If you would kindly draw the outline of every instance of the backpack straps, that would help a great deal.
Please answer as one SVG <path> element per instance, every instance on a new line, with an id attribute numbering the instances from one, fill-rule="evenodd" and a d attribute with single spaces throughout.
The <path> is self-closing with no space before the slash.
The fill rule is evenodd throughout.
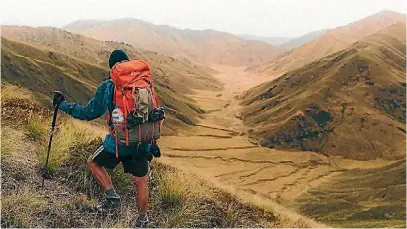
<path id="1" fill-rule="evenodd" d="M 115 144 L 116 154 L 116 158 L 120 157 L 119 156 L 118 153 L 118 140 L 117 133 L 115 133 Z"/>
<path id="2" fill-rule="evenodd" d="M 153 108 L 157 108 L 159 105 L 158 98 L 156 93 L 152 84 L 151 85 L 152 98 Z"/>
<path id="3" fill-rule="evenodd" d="M 126 98 L 125 94 L 123 92 L 123 96 L 122 99 L 123 97 L 124 111 L 124 116 L 125 120 L 127 120 L 129 109 L 127 105 Z M 128 147 L 129 143 L 129 135 L 127 126 L 125 126 L 125 132 L 126 144 Z"/>

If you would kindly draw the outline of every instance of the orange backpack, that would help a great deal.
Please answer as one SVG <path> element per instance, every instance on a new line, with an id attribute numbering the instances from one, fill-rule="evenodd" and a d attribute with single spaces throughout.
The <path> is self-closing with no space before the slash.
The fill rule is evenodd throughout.
<path id="1" fill-rule="evenodd" d="M 112 68 L 110 73 L 111 79 L 115 87 L 114 89 L 113 104 L 122 110 L 125 122 L 124 129 L 120 131 L 113 129 L 112 133 L 116 139 L 116 155 L 118 158 L 118 145 L 134 146 L 138 146 L 143 142 L 150 142 L 152 143 L 160 137 L 162 121 L 157 119 L 149 118 L 150 113 L 159 107 L 157 95 L 154 89 L 150 73 L 150 68 L 148 63 L 142 60 L 132 59 L 133 60 L 124 61 L 115 64 Z"/>

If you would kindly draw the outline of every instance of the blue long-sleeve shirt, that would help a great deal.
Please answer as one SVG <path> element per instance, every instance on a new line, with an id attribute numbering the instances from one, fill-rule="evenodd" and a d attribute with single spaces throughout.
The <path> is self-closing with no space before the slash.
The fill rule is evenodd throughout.
<path id="1" fill-rule="evenodd" d="M 98 87 L 94 96 L 88 103 L 86 106 L 74 103 L 69 103 L 65 101 L 60 104 L 59 108 L 68 114 L 77 119 L 90 121 L 100 117 L 104 115 L 107 110 L 110 114 L 114 108 L 113 101 L 113 94 L 114 86 L 111 80 L 107 80 L 102 83 Z M 107 152 L 114 154 L 116 153 L 115 142 L 114 136 L 107 134 L 103 142 L 103 146 Z M 119 152 L 120 156 L 131 155 L 137 148 L 119 145 Z"/>

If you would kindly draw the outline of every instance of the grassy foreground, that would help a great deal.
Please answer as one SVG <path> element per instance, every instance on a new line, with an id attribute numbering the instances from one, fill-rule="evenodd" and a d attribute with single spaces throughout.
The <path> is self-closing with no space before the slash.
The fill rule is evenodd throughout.
<path id="1" fill-rule="evenodd" d="M 51 113 L 40 105 L 32 101 L 28 91 L 22 97 L 13 93 L 17 88 L 2 85 L 2 104 L 1 153 L 2 185 L 1 206 L 2 212 L 1 227 L 132 227 L 137 216 L 137 209 L 135 196 L 136 192 L 130 176 L 124 174 L 121 165 L 111 172 L 115 187 L 122 199 L 122 213 L 118 216 L 107 216 L 103 217 L 95 213 L 95 205 L 103 198 L 101 190 L 88 171 L 86 163 L 87 158 L 102 141 L 97 127 L 85 122 L 77 121 L 60 114 L 57 121 L 57 129 L 54 136 L 50 161 L 51 178 L 46 180 L 45 187 L 41 188 L 41 172 L 45 159 Z M 150 172 L 150 227 L 271 227 L 275 226 L 276 219 L 273 214 L 257 207 L 241 202 L 231 195 L 211 187 L 196 177 L 153 161 Z"/>

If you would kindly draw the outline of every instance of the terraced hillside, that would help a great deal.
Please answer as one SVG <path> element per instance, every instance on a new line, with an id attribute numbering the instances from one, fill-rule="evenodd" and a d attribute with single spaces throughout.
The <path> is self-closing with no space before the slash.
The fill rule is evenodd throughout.
<path id="1" fill-rule="evenodd" d="M 133 58 L 139 58 L 149 61 L 153 70 L 153 77 L 158 95 L 170 115 L 166 123 L 168 133 L 176 133 L 174 126 L 186 127 L 186 124 L 195 124 L 204 111 L 197 106 L 195 101 L 183 95 L 193 89 L 220 90 L 222 87 L 221 83 L 199 67 L 189 64 L 152 52 L 136 49 L 132 46 L 121 43 L 99 41 L 82 36 L 73 34 L 59 29 L 48 27 L 34 28 L 26 27 L 2 26 L 2 77 L 5 82 L 23 86 L 37 92 L 38 98 L 43 102 L 51 95 L 54 90 L 61 90 L 67 94 L 70 101 L 85 103 L 92 95 L 96 88 L 108 75 L 107 60 L 111 51 L 118 48 L 125 50 Z"/>
<path id="2" fill-rule="evenodd" d="M 244 122 L 253 128 L 249 132 L 251 137 L 261 145 L 273 148 L 319 152 L 320 154 L 363 160 L 380 158 L 391 159 L 405 158 L 405 120 L 406 104 L 405 95 L 406 50 L 405 23 L 397 23 L 383 30 L 356 43 L 349 48 L 287 73 L 275 80 L 256 87 L 244 93 L 241 97 L 244 108 L 242 114 Z"/>

